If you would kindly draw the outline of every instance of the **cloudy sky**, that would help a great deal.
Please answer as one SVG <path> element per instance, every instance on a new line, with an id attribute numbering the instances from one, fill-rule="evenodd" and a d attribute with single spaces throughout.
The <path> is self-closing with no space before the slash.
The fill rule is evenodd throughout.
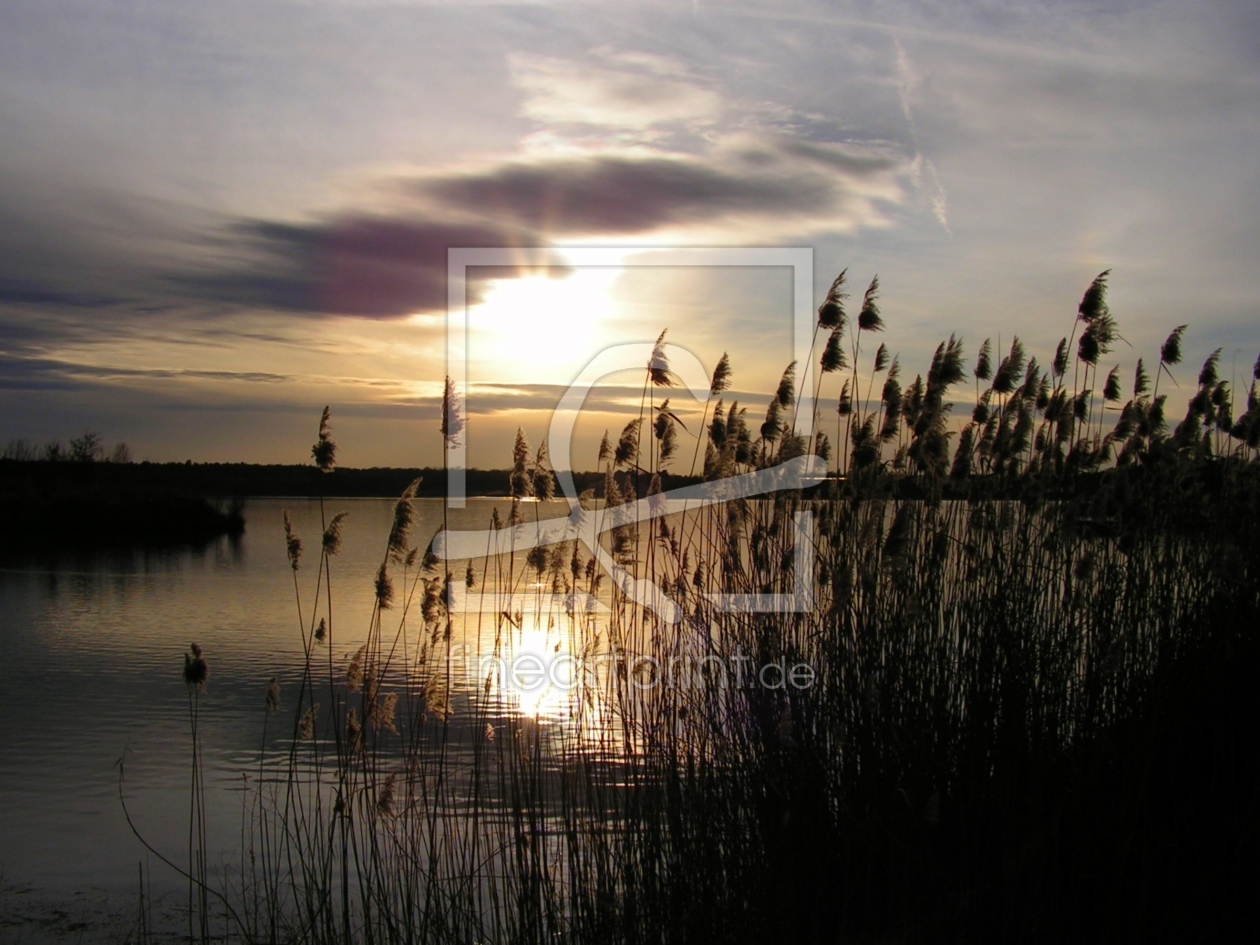
<path id="1" fill-rule="evenodd" d="M 787 270 L 563 267 L 565 246 L 620 246 L 626 255 L 678 246 L 812 247 L 817 301 L 842 267 L 856 296 L 878 272 L 888 343 L 912 378 L 941 339 L 957 331 L 972 356 L 982 339 L 1020 337 L 1044 361 L 1070 327 L 1081 293 L 1100 270 L 1112 268 L 1110 300 L 1125 339 L 1110 359 L 1127 367 L 1185 321 L 1188 359 L 1221 347 L 1224 373 L 1248 374 L 1259 347 L 1260 9 L 1252 0 L 856 0 L 852 2 L 443 2 L 347 0 L 145 0 L 7 0 L 0 8 L 0 440 L 68 438 L 89 429 L 130 444 L 135 458 L 299 462 L 307 458 L 322 405 L 331 404 L 343 463 L 356 466 L 440 463 L 437 416 L 446 352 L 447 252 L 452 246 L 520 249 L 517 267 L 470 273 L 470 462 L 506 466 L 518 423 L 538 442 L 561 390 L 603 345 L 654 339 L 662 329 L 709 366 L 729 350 L 741 399 L 764 398 L 791 356 L 791 277 Z M 590 405 L 579 446 L 638 411 L 637 375 L 619 375 Z"/>

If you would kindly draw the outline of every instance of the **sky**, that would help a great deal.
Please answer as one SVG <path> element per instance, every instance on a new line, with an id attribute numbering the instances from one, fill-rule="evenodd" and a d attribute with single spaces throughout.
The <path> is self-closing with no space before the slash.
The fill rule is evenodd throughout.
<path id="1" fill-rule="evenodd" d="M 761 406 L 792 356 L 792 272 L 783 268 L 644 266 L 675 247 L 805 247 L 812 251 L 815 307 L 842 268 L 855 299 L 878 274 L 886 342 L 909 380 L 951 332 L 963 339 L 970 363 L 985 337 L 1005 348 L 1016 334 L 1044 363 L 1071 328 L 1080 297 L 1096 274 L 1110 268 L 1109 299 L 1124 339 L 1101 364 L 1151 363 L 1171 328 L 1190 323 L 1169 414 L 1179 414 L 1200 359 L 1222 347 L 1222 373 L 1244 387 L 1260 345 L 1260 233 L 1260 7 L 1251 0 L 1004 0 L 817 2 L 416 2 L 412 0 L 218 0 L 214 3 L 8 0 L 0 7 L 0 441 L 67 439 L 93 429 L 109 444 L 125 440 L 136 460 L 307 462 L 323 405 L 329 405 L 343 465 L 440 465 L 439 405 L 446 368 L 449 248 L 510 247 L 514 265 L 469 273 L 467 447 L 471 466 L 506 467 L 517 426 L 537 445 L 559 397 L 592 357 L 611 344 L 668 338 L 710 368 L 729 351 L 739 401 Z M 639 415 L 643 371 L 609 376 L 579 419 L 573 468 L 594 468 L 597 436 Z M 566 247 L 616 247 L 633 266 L 566 265 Z M 695 431 L 701 406 L 674 391 L 680 417 Z M 837 392 L 827 378 L 819 412 L 832 416 Z M 858 370 L 869 378 L 869 339 Z M 696 442 L 684 435 L 681 468 Z"/>

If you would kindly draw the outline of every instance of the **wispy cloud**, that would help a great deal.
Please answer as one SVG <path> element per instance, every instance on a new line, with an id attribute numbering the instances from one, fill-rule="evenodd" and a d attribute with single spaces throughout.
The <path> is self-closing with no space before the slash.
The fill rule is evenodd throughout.
<path id="1" fill-rule="evenodd" d="M 0 386 L 9 390 L 75 389 L 98 386 L 98 382 L 107 382 L 141 380 L 182 380 L 187 379 L 251 383 L 278 384 L 294 381 L 293 376 L 266 372 L 154 368 L 141 369 L 117 366 L 79 363 L 67 360 L 35 357 L 16 357 L 0 352 Z"/>
<path id="2" fill-rule="evenodd" d="M 901 106 L 915 150 L 915 154 L 911 166 L 912 179 L 916 188 L 921 190 L 925 188 L 924 169 L 927 174 L 926 186 L 930 197 L 933 213 L 946 232 L 951 233 L 948 217 L 947 194 L 932 159 L 924 154 L 920 140 L 920 136 L 912 105 L 917 77 L 902 43 L 894 37 L 894 44 L 896 52 L 898 81 L 898 93 Z"/>
<path id="3" fill-rule="evenodd" d="M 664 56 L 602 47 L 594 50 L 586 60 L 520 53 L 508 57 L 513 83 L 525 94 L 520 114 L 527 119 L 550 125 L 589 125 L 604 128 L 641 131 L 677 122 L 694 129 L 715 123 L 724 109 L 720 94 L 705 85 L 675 60 Z"/>

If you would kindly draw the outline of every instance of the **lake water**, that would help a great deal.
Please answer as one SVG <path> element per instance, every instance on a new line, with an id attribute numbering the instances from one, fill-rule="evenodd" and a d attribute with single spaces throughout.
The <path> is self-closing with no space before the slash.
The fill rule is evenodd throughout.
<path id="1" fill-rule="evenodd" d="M 6 735 L 0 757 L 0 941 L 9 927 L 22 942 L 80 940 L 108 926 L 115 941 L 135 912 L 142 863 L 156 894 L 175 901 L 180 881 L 145 852 L 126 824 L 119 798 L 119 762 L 125 761 L 127 807 L 146 838 L 178 863 L 186 856 L 190 773 L 189 692 L 182 679 L 184 653 L 194 641 L 203 648 L 212 672 L 199 706 L 206 769 L 211 868 L 238 855 L 241 825 L 242 773 L 257 771 L 263 740 L 267 680 L 277 676 L 286 710 L 297 692 L 303 649 L 281 517 L 287 508 L 306 548 L 299 580 L 309 608 L 321 534 L 319 501 L 304 499 L 260 499 L 246 504 L 246 534 L 196 550 L 133 552 L 34 559 L 10 555 L 0 567 L 0 727 Z M 366 637 L 374 599 L 373 578 L 384 554 L 395 502 L 383 499 L 340 499 L 327 502 L 326 515 L 349 511 L 332 574 L 337 634 L 333 655 L 342 662 Z M 471 500 L 467 509 L 451 512 L 450 528 L 487 528 L 495 505 L 505 520 L 510 506 L 505 500 Z M 442 500 L 419 500 L 412 541 L 423 548 L 442 521 Z M 545 517 L 565 514 L 562 502 L 530 507 Z M 533 712 L 563 716 L 562 702 L 530 706 Z M 469 644 L 485 647 L 484 634 Z"/>

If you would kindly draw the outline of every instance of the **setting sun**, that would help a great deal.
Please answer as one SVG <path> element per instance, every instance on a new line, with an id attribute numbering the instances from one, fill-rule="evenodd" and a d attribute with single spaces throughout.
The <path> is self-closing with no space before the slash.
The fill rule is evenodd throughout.
<path id="1" fill-rule="evenodd" d="M 561 278 L 541 274 L 496 280 L 489 287 L 482 302 L 470 309 L 470 333 L 469 354 L 472 362 L 490 370 L 496 380 L 521 382 L 556 381 L 556 371 L 576 372 L 597 351 L 602 327 L 614 314 L 610 289 L 621 271 L 615 267 L 582 267 Z"/>

